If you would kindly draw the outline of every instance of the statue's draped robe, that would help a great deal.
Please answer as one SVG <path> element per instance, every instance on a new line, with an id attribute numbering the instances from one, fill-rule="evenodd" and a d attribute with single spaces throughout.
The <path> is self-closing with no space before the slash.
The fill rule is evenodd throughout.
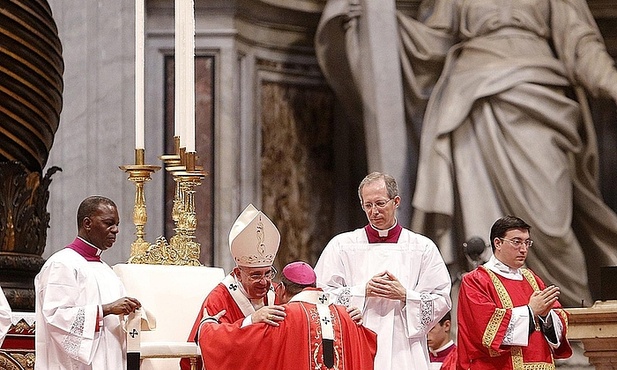
<path id="1" fill-rule="evenodd" d="M 456 261 L 456 250 L 469 237 L 486 235 L 494 220 L 507 214 L 513 214 L 526 220 L 531 226 L 535 243 L 528 257 L 528 265 L 545 280 L 560 285 L 562 302 L 567 306 L 591 303 L 589 288 L 597 297 L 600 266 L 617 264 L 617 216 L 602 202 L 597 183 L 598 172 L 596 139 L 584 94 L 617 98 L 617 75 L 585 0 L 432 0 L 421 4 L 418 21 L 398 12 L 400 37 L 399 44 L 405 92 L 407 120 L 423 117 L 416 187 L 413 199 L 414 213 L 412 228 L 436 240 L 448 264 Z M 316 37 L 317 56 L 334 89 L 340 94 L 357 86 L 347 74 L 363 73 L 358 69 L 354 22 L 362 17 L 356 6 L 350 6 L 351 0 L 329 0 Z M 346 59 L 335 61 L 334 45 L 347 49 Z M 343 66 L 338 74 L 332 72 L 337 63 Z"/>

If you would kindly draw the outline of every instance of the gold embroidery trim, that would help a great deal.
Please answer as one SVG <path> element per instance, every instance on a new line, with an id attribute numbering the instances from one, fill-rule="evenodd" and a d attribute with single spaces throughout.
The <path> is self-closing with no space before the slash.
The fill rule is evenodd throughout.
<path id="1" fill-rule="evenodd" d="M 522 347 L 518 346 L 512 346 L 511 351 L 513 370 L 555 370 L 555 363 L 536 362 L 524 363 L 522 351 Z M 495 273 L 488 269 L 484 268 L 487 272 L 492 281 L 497 292 L 503 307 L 510 310 L 513 306 L 511 299 L 507 291 L 501 282 L 497 277 Z M 490 344 L 496 335 L 499 325 L 491 329 L 495 315 L 499 310 L 503 311 L 501 320 L 505 314 L 506 310 L 497 308 L 483 336 L 483 345 L 489 348 L 489 352 L 492 357 L 496 356 L 496 352 L 490 348 Z M 527 269 L 521 269 L 522 274 L 535 291 L 539 290 L 539 287 L 532 273 Z M 494 331 L 488 345 L 486 345 L 487 333 L 489 330 Z M 566 313 L 562 310 L 557 310 L 559 315 L 563 317 L 567 321 Z"/>
<path id="2" fill-rule="evenodd" d="M 505 316 L 507 310 L 500 308 L 496 308 L 483 334 L 482 342 L 483 346 L 487 348 L 491 357 L 495 357 L 499 355 L 498 352 L 491 348 L 491 343 L 492 343 Z"/>
<path id="3" fill-rule="evenodd" d="M 539 291 L 540 289 L 535 278 L 531 272 L 527 269 L 521 269 L 521 272 L 522 274 L 530 284 L 534 291 Z"/>

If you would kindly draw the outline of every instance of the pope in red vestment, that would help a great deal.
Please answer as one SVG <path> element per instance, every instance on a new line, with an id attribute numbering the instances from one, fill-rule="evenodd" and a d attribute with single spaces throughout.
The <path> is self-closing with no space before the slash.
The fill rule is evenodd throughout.
<path id="1" fill-rule="evenodd" d="M 275 296 L 272 280 L 276 272 L 272 265 L 278 249 L 280 240 L 280 235 L 276 227 L 268 217 L 253 206 L 249 204 L 235 221 L 230 231 L 229 238 L 230 251 L 236 264 L 232 272 L 223 279 L 206 297 L 199 311 L 192 329 L 188 337 L 189 342 L 196 342 L 196 334 L 203 317 L 215 314 L 223 310 L 227 312 L 220 318 L 220 322 L 227 323 L 238 323 L 239 326 L 262 322 L 274 325 L 285 317 L 281 307 L 275 305 Z M 186 370 L 190 369 L 190 359 L 181 359 L 179 368 Z M 198 370 L 203 367 L 198 359 Z"/>
<path id="2" fill-rule="evenodd" d="M 287 266 L 283 271 L 283 279 L 278 293 L 282 301 L 286 301 L 285 295 L 298 288 L 304 289 L 294 296 L 285 307 L 286 318 L 275 326 L 260 323 L 242 327 L 240 323 L 217 323 L 218 315 L 205 319 L 202 323 L 199 332 L 199 345 L 206 370 L 252 369 L 287 370 L 293 369 L 300 370 L 338 369 L 343 370 L 372 370 L 376 350 L 376 333 L 352 320 L 345 307 L 328 303 L 328 295 L 320 289 L 310 287 L 315 285 L 314 271 L 304 262 L 296 262 Z M 304 276 L 302 270 L 313 276 L 307 279 L 297 277 Z"/>
<path id="3" fill-rule="evenodd" d="M 494 255 L 486 264 L 463 276 L 459 293 L 458 308 L 458 369 L 491 370 L 555 369 L 554 358 L 567 358 L 573 353 L 566 338 L 567 330 L 567 312 L 563 310 L 557 299 L 559 294 L 558 288 L 553 286 L 546 287 L 544 282 L 529 269 L 522 268 L 528 251 L 533 244 L 529 236 L 530 226 L 512 215 L 497 220 L 491 231 L 491 240 Z"/>
<path id="4" fill-rule="evenodd" d="M 204 316 L 203 312 L 216 313 L 226 309 L 226 313 L 220 319 L 220 323 L 233 323 L 237 322 L 240 326 L 244 319 L 256 311 L 253 307 L 250 301 L 242 292 L 239 287 L 239 283 L 236 279 L 233 274 L 228 274 L 208 295 L 204 301 L 194 323 L 193 327 L 188 337 L 188 341 L 192 342 L 196 340 L 197 331 L 200 323 Z M 272 305 L 275 301 L 275 293 L 271 287 L 263 299 L 264 306 Z M 190 363 L 189 359 L 182 359 L 179 364 L 182 370 L 190 370 Z M 197 368 L 201 370 L 201 360 L 198 359 Z"/>

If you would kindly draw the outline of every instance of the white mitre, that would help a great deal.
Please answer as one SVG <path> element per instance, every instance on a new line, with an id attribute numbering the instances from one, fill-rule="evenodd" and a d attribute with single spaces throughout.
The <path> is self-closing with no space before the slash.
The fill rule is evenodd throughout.
<path id="1" fill-rule="evenodd" d="M 229 240 L 230 250 L 235 262 L 238 266 L 255 267 L 267 267 L 273 264 L 280 242 L 280 234 L 277 228 L 267 216 L 257 209 L 250 203 L 235 221 L 229 234 Z"/>

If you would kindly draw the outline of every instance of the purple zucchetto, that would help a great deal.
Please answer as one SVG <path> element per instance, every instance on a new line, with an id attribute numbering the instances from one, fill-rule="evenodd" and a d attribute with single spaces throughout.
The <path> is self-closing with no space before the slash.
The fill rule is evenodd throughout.
<path id="1" fill-rule="evenodd" d="M 282 273 L 288 280 L 294 283 L 302 285 L 311 285 L 316 283 L 316 275 L 313 269 L 310 265 L 306 263 L 301 261 L 296 261 L 288 264 L 283 268 Z"/>

